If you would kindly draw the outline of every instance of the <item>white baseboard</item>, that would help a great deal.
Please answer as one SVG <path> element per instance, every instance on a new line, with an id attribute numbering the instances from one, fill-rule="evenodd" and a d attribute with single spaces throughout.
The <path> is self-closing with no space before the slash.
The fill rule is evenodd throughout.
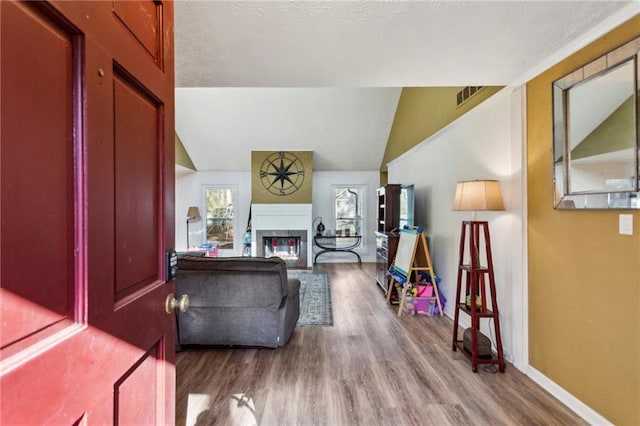
<path id="1" fill-rule="evenodd" d="M 604 426 L 611 426 L 612 423 L 594 410 L 540 372 L 529 365 L 526 370 L 518 369 L 530 378 L 544 389 L 591 425 Z M 463 316 L 459 320 L 459 325 L 464 328 L 469 327 L 470 323 L 469 319 Z M 453 320 L 453 314 L 446 309 L 444 314 Z M 507 358 L 505 353 L 505 359 Z"/>
<path id="2" fill-rule="evenodd" d="M 592 425 L 603 426 L 611 426 L 612 423 L 594 410 L 540 372 L 529 365 L 525 370 L 519 369 L 523 373 L 561 402 L 581 417 L 587 422 Z M 465 318 L 460 318 L 460 326 L 464 328 L 470 326 L 469 320 Z M 453 320 L 453 315 L 445 309 L 445 315 L 449 317 Z"/>
<path id="3" fill-rule="evenodd" d="M 570 393 L 537 370 L 530 365 L 525 373 L 535 382 L 557 399 L 581 417 L 591 425 L 612 425 L 612 423 L 594 410 L 578 399 Z"/>

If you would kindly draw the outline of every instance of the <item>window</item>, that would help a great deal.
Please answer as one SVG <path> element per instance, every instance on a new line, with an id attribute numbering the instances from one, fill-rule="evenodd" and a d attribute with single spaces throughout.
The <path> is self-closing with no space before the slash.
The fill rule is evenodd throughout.
<path id="1" fill-rule="evenodd" d="M 234 249 L 235 188 L 231 187 L 205 187 L 204 191 L 206 215 L 206 242 L 217 244 L 220 249 Z"/>
<path id="2" fill-rule="evenodd" d="M 364 202 L 365 186 L 347 186 L 342 187 L 334 187 L 334 200 L 335 222 L 336 235 L 341 235 L 345 236 L 352 235 L 363 235 L 364 225 Z"/>

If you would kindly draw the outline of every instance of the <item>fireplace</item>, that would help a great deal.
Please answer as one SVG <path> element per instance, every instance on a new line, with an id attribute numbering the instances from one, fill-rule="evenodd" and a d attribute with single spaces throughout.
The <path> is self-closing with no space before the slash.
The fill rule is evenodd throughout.
<path id="1" fill-rule="evenodd" d="M 257 256 L 264 257 L 276 256 L 282 258 L 286 263 L 288 268 L 295 269 L 303 269 L 307 268 L 307 247 L 308 243 L 306 230 L 260 230 L 256 232 Z"/>
<path id="2" fill-rule="evenodd" d="M 264 245 L 264 250 L 265 256 L 276 256 L 288 260 L 297 261 L 300 256 L 300 242 L 301 238 L 296 236 L 294 237 L 289 237 L 276 236 L 272 237 L 263 237 Z"/>
<path id="3" fill-rule="evenodd" d="M 312 257 L 312 244 L 308 244 L 312 234 L 311 204 L 252 204 L 252 256 L 268 257 L 272 255 L 274 239 L 276 243 L 276 253 L 286 261 L 289 268 L 310 268 Z M 291 255 L 291 244 L 293 240 L 293 253 Z M 265 237 L 271 239 L 265 241 Z"/>

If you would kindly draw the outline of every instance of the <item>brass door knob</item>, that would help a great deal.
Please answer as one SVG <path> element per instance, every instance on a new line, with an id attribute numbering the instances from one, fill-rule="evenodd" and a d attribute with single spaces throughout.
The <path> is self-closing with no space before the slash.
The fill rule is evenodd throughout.
<path id="1" fill-rule="evenodd" d="M 167 296 L 165 307 L 166 312 L 169 314 L 173 312 L 177 307 L 181 312 L 185 312 L 189 307 L 189 298 L 187 294 L 182 294 L 177 300 L 172 293 Z"/>

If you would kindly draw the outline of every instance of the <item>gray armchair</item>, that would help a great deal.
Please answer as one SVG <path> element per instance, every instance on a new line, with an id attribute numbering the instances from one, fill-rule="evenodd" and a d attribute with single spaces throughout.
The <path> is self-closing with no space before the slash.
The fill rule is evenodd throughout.
<path id="1" fill-rule="evenodd" d="M 233 257 L 211 258 L 186 255 L 178 260 L 177 295 L 188 294 L 190 301 L 189 309 L 185 312 L 177 312 L 178 345 L 230 345 L 276 347 L 285 345 L 291 337 L 299 316 L 299 280 L 287 278 L 286 263 L 278 257 L 266 258 Z"/>

